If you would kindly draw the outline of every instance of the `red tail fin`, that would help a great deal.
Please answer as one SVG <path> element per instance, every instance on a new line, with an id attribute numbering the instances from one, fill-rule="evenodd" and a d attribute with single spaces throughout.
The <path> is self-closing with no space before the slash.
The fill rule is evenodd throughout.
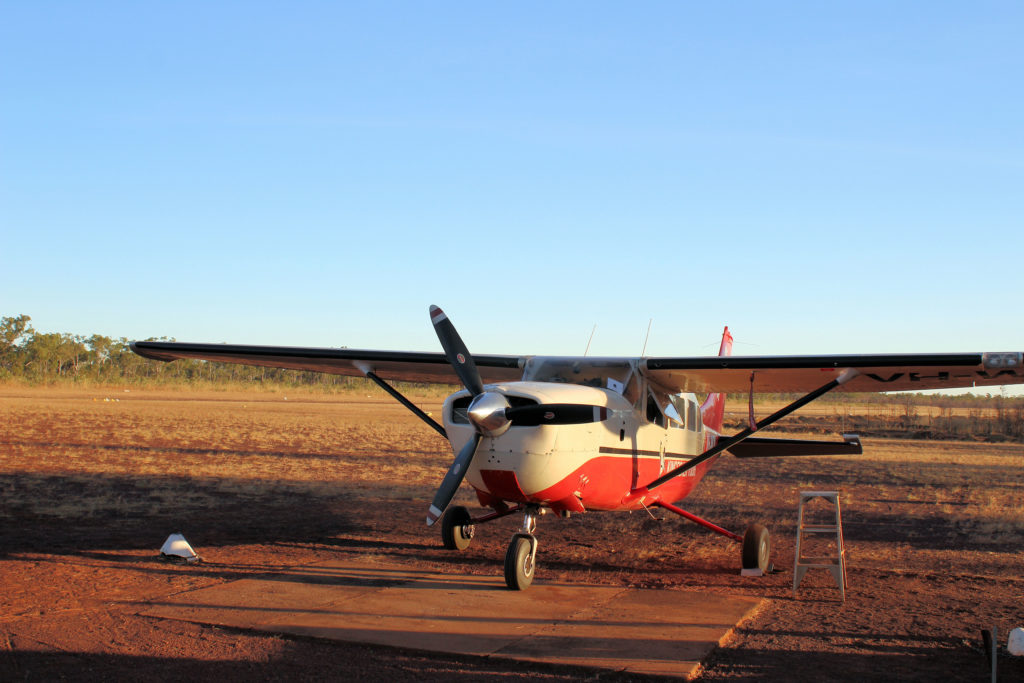
<path id="1" fill-rule="evenodd" d="M 713 393 L 708 395 L 701 407 L 702 419 L 705 426 L 718 432 L 721 431 L 723 421 L 726 395 L 722 393 Z M 718 356 L 730 356 L 732 352 L 733 338 L 727 326 L 724 329 Z"/>

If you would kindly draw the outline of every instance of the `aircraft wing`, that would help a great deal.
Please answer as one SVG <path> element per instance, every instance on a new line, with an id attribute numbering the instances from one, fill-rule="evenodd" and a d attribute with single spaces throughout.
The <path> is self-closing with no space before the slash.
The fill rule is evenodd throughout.
<path id="1" fill-rule="evenodd" d="M 748 393 L 809 392 L 839 376 L 844 370 L 855 369 L 858 375 L 835 390 L 853 392 L 877 392 L 991 386 L 1024 383 L 1024 358 L 1021 352 L 990 353 L 787 356 L 738 356 L 656 357 L 641 359 L 641 368 L 652 381 L 671 392 L 713 393 Z M 356 376 L 363 376 L 366 369 L 387 380 L 452 384 L 460 383 L 443 353 L 387 351 L 334 348 L 285 347 L 148 341 L 131 342 L 132 351 L 144 357 L 164 361 L 186 358 Z M 473 355 L 483 382 L 487 384 L 520 380 L 527 356 Z"/>
<path id="2" fill-rule="evenodd" d="M 850 392 L 882 392 L 1024 384 L 1024 359 L 1021 352 L 992 353 L 795 356 L 737 356 L 648 358 L 641 362 L 646 374 L 653 382 L 672 392 L 710 393 L 785 392 L 809 392 L 837 378 L 847 369 L 857 370 L 858 375 L 835 390 Z"/>
<path id="3" fill-rule="evenodd" d="M 443 353 L 409 352 L 324 348 L 283 347 L 148 341 L 137 341 L 130 344 L 132 350 L 138 355 L 155 360 L 168 361 L 179 359 L 194 359 L 318 372 L 352 376 L 364 376 L 364 370 L 372 371 L 382 379 L 415 382 L 438 383 L 458 385 L 460 381 Z M 493 383 L 520 380 L 525 359 L 517 356 L 490 355 L 473 357 L 484 383 Z"/>

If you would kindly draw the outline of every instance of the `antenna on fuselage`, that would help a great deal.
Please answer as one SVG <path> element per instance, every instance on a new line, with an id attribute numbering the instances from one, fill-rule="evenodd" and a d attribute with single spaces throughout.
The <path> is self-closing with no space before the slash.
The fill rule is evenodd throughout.
<path id="1" fill-rule="evenodd" d="M 648 342 L 651 326 L 654 318 L 650 318 L 649 322 L 642 351 L 640 355 L 641 357 L 645 355 L 646 347 Z"/>
<path id="2" fill-rule="evenodd" d="M 596 330 L 596 322 L 593 327 L 584 352 L 583 356 L 586 356 L 589 350 L 594 334 Z"/>

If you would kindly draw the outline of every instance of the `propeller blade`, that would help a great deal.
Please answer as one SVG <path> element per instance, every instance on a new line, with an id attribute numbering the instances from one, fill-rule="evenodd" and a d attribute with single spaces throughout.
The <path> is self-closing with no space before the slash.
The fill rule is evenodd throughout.
<path id="1" fill-rule="evenodd" d="M 461 449 L 444 477 L 428 511 L 426 521 L 428 526 L 432 526 L 443 513 L 445 509 L 454 497 L 472 461 L 481 437 L 478 433 L 474 433 L 472 439 Z"/>
<path id="2" fill-rule="evenodd" d="M 540 404 L 508 408 L 505 415 L 515 426 L 535 426 L 547 424 L 558 424 L 562 425 L 600 422 L 612 417 L 614 411 L 602 406 L 597 406 L 573 404 Z"/>
<path id="3" fill-rule="evenodd" d="M 465 388 L 475 397 L 483 392 L 483 385 L 478 371 L 471 355 L 446 314 L 438 306 L 430 305 L 430 312 L 431 320 L 449 362 L 452 366 Z"/>

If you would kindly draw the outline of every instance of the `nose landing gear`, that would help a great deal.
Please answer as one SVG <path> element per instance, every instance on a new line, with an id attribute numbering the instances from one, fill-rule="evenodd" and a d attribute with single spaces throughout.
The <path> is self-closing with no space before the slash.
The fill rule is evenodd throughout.
<path id="1" fill-rule="evenodd" d="M 536 527 L 536 517 L 543 512 L 538 506 L 528 506 L 525 511 L 523 523 L 521 531 L 513 536 L 506 553 L 504 564 L 504 576 L 507 587 L 512 590 L 523 590 L 531 585 L 536 567 L 535 561 L 537 548 L 537 541 L 534 535 Z"/>

